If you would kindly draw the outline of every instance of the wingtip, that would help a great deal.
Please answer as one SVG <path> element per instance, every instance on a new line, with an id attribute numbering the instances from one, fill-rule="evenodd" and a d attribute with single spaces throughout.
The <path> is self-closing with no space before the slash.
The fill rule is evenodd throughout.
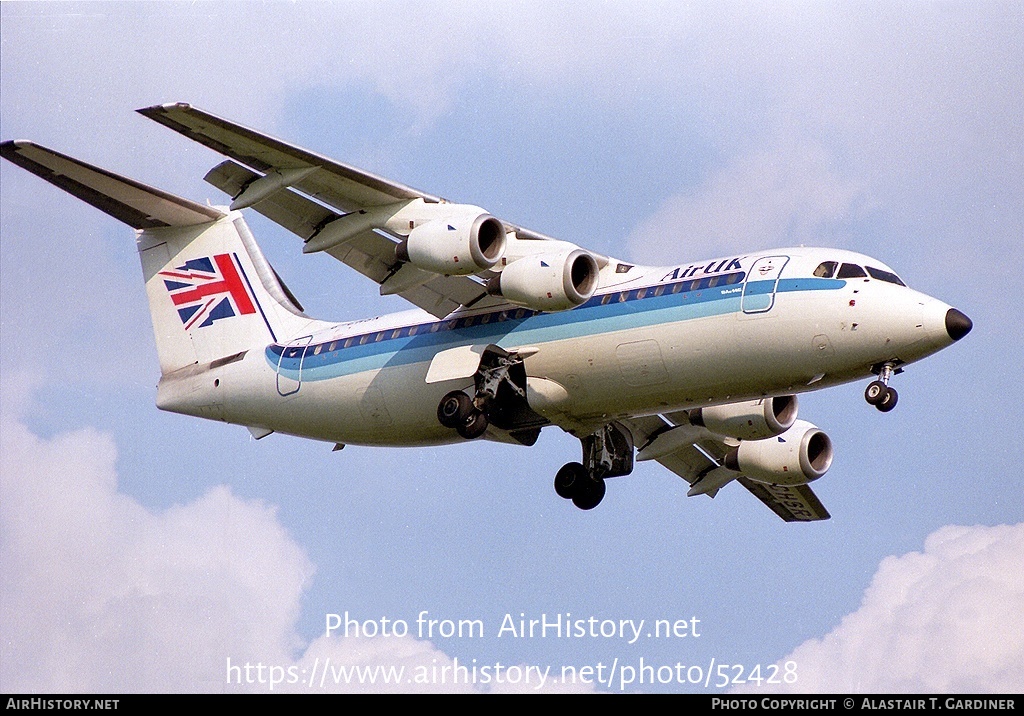
<path id="1" fill-rule="evenodd" d="M 174 109 L 188 110 L 193 108 L 190 104 L 183 102 L 173 102 L 171 103 L 165 103 L 137 109 L 137 112 L 146 116 L 163 112 Z"/>
<path id="2" fill-rule="evenodd" d="M 35 146 L 35 144 L 29 140 L 20 139 L 18 140 L 7 140 L 0 143 L 0 156 L 12 160 L 18 151 L 27 147 Z"/>

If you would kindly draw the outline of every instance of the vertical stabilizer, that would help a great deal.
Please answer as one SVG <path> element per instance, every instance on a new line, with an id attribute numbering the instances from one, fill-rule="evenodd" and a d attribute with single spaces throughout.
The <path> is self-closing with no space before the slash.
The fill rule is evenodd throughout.
<path id="1" fill-rule="evenodd" d="M 287 296 L 238 212 L 232 212 L 216 222 L 186 227 L 171 227 L 143 230 L 138 237 L 138 246 L 152 317 L 161 370 L 165 374 L 191 364 L 203 364 L 234 355 L 239 352 L 302 333 L 312 323 Z"/>

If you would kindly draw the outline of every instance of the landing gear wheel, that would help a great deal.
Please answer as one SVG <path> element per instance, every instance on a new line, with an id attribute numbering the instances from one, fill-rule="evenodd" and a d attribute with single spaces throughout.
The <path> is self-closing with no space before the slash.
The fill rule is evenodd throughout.
<path id="1" fill-rule="evenodd" d="M 591 479 L 589 477 L 577 486 L 571 499 L 574 505 L 581 510 L 590 510 L 597 506 L 602 500 L 606 491 L 606 486 L 603 479 Z"/>
<path id="2" fill-rule="evenodd" d="M 898 399 L 898 394 L 896 390 L 890 387 L 885 390 L 886 391 L 882 400 L 876 404 L 876 408 L 883 413 L 893 410 L 896 406 Z"/>
<path id="3" fill-rule="evenodd" d="M 877 406 L 885 400 L 889 388 L 882 380 L 875 380 L 868 385 L 865 391 L 865 399 L 869 405 Z"/>
<path id="4" fill-rule="evenodd" d="M 580 485 L 585 483 L 589 478 L 582 464 L 576 462 L 572 462 L 563 466 L 556 474 L 554 481 L 554 487 L 557 494 L 564 499 L 572 499 L 576 489 Z"/>
<path id="5" fill-rule="evenodd" d="M 481 411 L 474 408 L 463 422 L 455 427 L 460 436 L 467 439 L 474 439 L 481 436 L 486 430 L 488 426 L 488 420 L 485 414 Z"/>
<path id="6" fill-rule="evenodd" d="M 461 390 L 454 390 L 444 396 L 438 405 L 437 414 L 438 421 L 445 427 L 452 428 L 457 428 L 465 422 L 474 409 L 471 397 Z"/>

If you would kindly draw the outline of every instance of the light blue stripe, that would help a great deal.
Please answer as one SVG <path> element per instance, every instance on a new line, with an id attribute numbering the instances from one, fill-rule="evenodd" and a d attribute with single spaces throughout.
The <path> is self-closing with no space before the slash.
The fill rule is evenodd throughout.
<path id="1" fill-rule="evenodd" d="M 415 336 L 381 340 L 331 351 L 323 347 L 319 355 L 312 355 L 313 345 L 302 360 L 301 380 L 319 381 L 386 367 L 428 362 L 440 351 L 456 346 L 491 343 L 507 348 L 552 342 L 739 312 L 743 283 L 690 293 L 670 294 L 618 302 L 618 292 L 608 304 L 601 305 L 601 296 L 574 310 L 556 313 L 541 313 L 524 318 L 435 332 L 422 332 Z M 777 286 L 777 293 L 838 289 L 846 284 L 843 280 L 805 279 L 782 279 Z M 284 358 L 281 362 L 281 375 L 298 381 L 301 350 L 298 356 Z M 747 284 L 748 299 L 752 289 L 760 292 L 773 286 L 775 281 L 752 281 Z M 267 362 L 277 371 L 279 358 L 272 345 L 265 350 Z"/>

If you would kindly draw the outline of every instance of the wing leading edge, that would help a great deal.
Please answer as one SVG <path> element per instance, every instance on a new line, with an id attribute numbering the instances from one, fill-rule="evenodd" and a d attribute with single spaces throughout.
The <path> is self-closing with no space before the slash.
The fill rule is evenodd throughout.
<path id="1" fill-rule="evenodd" d="M 401 200 L 421 198 L 430 202 L 439 202 L 439 198 L 319 155 L 182 103 L 173 103 L 138 109 L 139 113 L 185 136 L 262 173 L 315 170 L 290 184 L 300 191 L 347 213 L 368 206 L 381 206 Z"/>
<path id="2" fill-rule="evenodd" d="M 233 197 L 231 209 L 250 207 L 302 238 L 309 248 L 321 230 L 338 219 L 415 200 L 432 204 L 445 203 L 444 199 L 330 159 L 182 103 L 172 103 L 140 109 L 141 114 L 230 158 L 207 173 L 206 181 Z M 437 317 L 444 317 L 460 307 L 497 305 L 504 302 L 487 294 L 482 280 L 474 276 L 449 276 L 433 273 L 396 261 L 395 248 L 400 238 L 377 226 L 356 233 L 325 251 L 380 285 L 382 295 L 398 295 Z M 503 221 L 519 240 L 552 240 L 546 236 Z"/>
<path id="3" fill-rule="evenodd" d="M 357 233 L 353 237 L 325 251 L 332 256 L 378 284 L 383 295 L 398 295 L 439 318 L 446 316 L 461 306 L 474 304 L 488 298 L 483 283 L 469 276 L 446 276 L 421 270 L 409 264 L 397 264 L 395 258 L 396 240 L 383 232 L 367 229 Z M 318 234 L 321 229 L 342 215 L 290 188 L 286 188 L 273 193 L 252 206 L 254 210 L 307 241 Z M 236 196 L 261 175 L 229 159 L 211 170 L 205 177 L 206 181 L 231 196 Z"/>

